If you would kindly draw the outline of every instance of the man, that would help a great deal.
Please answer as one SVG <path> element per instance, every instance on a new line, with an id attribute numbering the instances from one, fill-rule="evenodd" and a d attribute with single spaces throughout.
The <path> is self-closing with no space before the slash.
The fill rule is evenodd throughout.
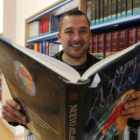
<path id="1" fill-rule="evenodd" d="M 71 66 L 75 69 L 81 74 L 86 70 L 92 65 L 99 61 L 91 55 L 87 53 L 90 37 L 91 39 L 90 24 L 86 16 L 81 11 L 77 10 L 73 11 L 70 11 L 65 14 L 62 18 L 60 22 L 58 37 L 59 41 L 61 42 L 64 50 L 54 56 L 57 59 L 66 63 Z M 24 115 L 20 111 L 20 105 L 13 100 L 7 100 L 3 107 L 2 115 L 5 120 L 13 125 L 17 125 L 17 123 L 24 125 L 26 125 L 26 119 Z M 131 117 L 131 121 L 129 123 L 129 124 L 134 127 L 138 127 L 140 123 L 139 124 L 140 114 L 140 92 L 138 91 L 137 91 L 132 94 L 132 101 L 126 104 L 124 108 L 123 115 L 125 119 L 130 119 Z M 133 123 L 133 122 L 137 121 L 137 123 Z"/>

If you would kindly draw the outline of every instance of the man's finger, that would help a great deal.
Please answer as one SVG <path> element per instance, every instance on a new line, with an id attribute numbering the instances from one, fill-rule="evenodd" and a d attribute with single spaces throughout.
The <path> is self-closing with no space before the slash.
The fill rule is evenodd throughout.
<path id="1" fill-rule="evenodd" d="M 20 106 L 16 101 L 12 100 L 7 100 L 6 103 L 7 105 L 12 107 L 18 110 L 22 109 L 21 108 Z"/>

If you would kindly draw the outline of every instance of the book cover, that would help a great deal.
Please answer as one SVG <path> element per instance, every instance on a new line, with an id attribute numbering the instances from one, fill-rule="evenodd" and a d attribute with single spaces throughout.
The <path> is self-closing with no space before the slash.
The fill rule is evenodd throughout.
<path id="1" fill-rule="evenodd" d="M 0 66 L 4 75 L 12 96 L 22 106 L 22 110 L 29 120 L 27 126 L 36 137 L 39 140 L 68 140 L 72 139 L 79 140 L 92 140 L 109 138 L 121 132 L 124 128 L 128 120 L 123 120 L 122 115 L 122 111 L 124 104 L 131 101 L 130 95 L 136 90 L 140 88 L 140 42 L 134 45 L 104 59 L 92 66 L 81 76 L 71 67 L 64 63 L 45 55 L 17 45 L 1 37 L 0 38 Z"/>

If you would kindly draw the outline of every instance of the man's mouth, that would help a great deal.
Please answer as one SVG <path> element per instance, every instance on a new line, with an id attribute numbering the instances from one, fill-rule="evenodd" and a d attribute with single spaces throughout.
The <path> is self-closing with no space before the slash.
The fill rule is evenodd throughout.
<path id="1" fill-rule="evenodd" d="M 82 47 L 82 45 L 81 44 L 77 45 L 78 44 L 74 45 L 70 45 L 71 47 L 76 48 Z"/>

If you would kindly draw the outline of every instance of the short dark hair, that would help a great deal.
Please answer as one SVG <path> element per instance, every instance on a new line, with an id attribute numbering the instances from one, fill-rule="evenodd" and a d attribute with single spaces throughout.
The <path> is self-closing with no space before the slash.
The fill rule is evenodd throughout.
<path id="1" fill-rule="evenodd" d="M 59 25 L 59 32 L 61 32 L 62 24 L 63 20 L 65 16 L 74 16 L 72 15 L 77 16 L 83 16 L 81 15 L 85 16 L 89 25 L 90 28 L 90 22 L 86 15 L 81 11 L 77 9 L 75 9 L 73 10 L 67 11 L 67 12 L 63 14 L 60 20 Z"/>

